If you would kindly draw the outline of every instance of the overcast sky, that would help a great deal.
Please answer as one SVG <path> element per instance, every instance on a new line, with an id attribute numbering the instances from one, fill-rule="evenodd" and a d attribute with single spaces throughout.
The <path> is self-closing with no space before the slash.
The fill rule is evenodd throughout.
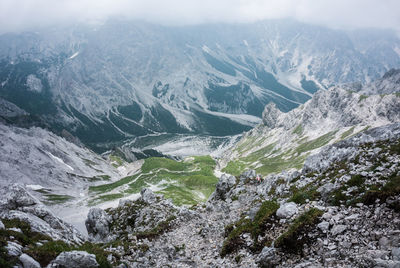
<path id="1" fill-rule="evenodd" d="M 291 18 L 306 22 L 337 28 L 351 29 L 368 27 L 389 28 L 400 32 L 400 0 L 255 0 L 0 0 L 0 33 L 14 31 L 29 30 L 33 27 L 55 25 L 63 23 L 92 22 L 102 21 L 112 16 L 118 16 L 136 19 L 144 19 L 151 22 L 176 25 L 195 24 L 211 22 L 223 22 L 232 23 L 251 22 L 264 19 L 285 18 Z"/>

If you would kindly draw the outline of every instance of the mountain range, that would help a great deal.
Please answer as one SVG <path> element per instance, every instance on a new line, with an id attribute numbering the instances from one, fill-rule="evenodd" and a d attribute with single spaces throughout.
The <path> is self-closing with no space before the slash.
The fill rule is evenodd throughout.
<path id="1" fill-rule="evenodd" d="M 103 24 L 90 26 L 79 25 L 62 28 L 48 28 L 33 32 L 2 34 L 0 38 L 0 96 L 40 119 L 50 129 L 58 133 L 65 129 L 96 151 L 102 152 L 132 138 L 160 133 L 183 133 L 219 136 L 238 134 L 248 130 L 258 123 L 265 105 L 273 101 L 280 110 L 286 112 L 309 100 L 318 89 L 325 89 L 333 85 L 354 82 L 367 83 L 382 76 L 389 69 L 400 65 L 400 41 L 394 32 L 373 30 L 342 31 L 304 24 L 289 20 L 276 20 L 234 25 L 222 24 L 177 27 L 119 20 L 111 20 Z"/>

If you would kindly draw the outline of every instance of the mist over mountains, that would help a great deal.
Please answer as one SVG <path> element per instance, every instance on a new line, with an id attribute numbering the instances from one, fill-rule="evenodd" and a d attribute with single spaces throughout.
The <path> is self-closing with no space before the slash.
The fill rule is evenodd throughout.
<path id="1" fill-rule="evenodd" d="M 66 129 L 94 148 L 100 145 L 159 132 L 176 133 L 200 133 L 219 136 L 237 134 L 249 129 L 258 122 L 265 105 L 273 101 L 281 111 L 288 111 L 307 101 L 317 90 L 344 83 L 355 82 L 365 83 L 377 78 L 390 69 L 400 65 L 400 41 L 392 31 L 341 31 L 299 23 L 292 20 L 275 20 L 246 24 L 218 24 L 187 26 L 161 26 L 137 21 L 111 20 L 104 24 L 95 26 L 80 25 L 66 28 L 50 28 L 36 32 L 0 35 L 0 96 L 32 114 L 40 117 L 55 131 Z"/>

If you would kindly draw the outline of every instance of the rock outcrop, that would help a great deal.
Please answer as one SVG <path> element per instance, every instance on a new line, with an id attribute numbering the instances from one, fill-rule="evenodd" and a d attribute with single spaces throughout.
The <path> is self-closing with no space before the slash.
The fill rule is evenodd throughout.
<path id="1" fill-rule="evenodd" d="M 57 258 L 50 263 L 47 267 L 48 268 L 95 268 L 99 267 L 99 265 L 96 260 L 96 256 L 94 254 L 90 254 L 84 251 L 71 251 L 69 252 L 63 252 L 57 256 Z"/>
<path id="2" fill-rule="evenodd" d="M 103 210 L 99 208 L 91 208 L 89 212 L 86 220 L 85 223 L 89 236 L 90 239 L 95 242 L 100 242 L 107 241 L 108 239 L 110 229 L 111 217 Z"/>
<path id="3" fill-rule="evenodd" d="M 82 234 L 71 225 L 65 222 L 56 216 L 37 199 L 30 194 L 24 187 L 18 184 L 14 184 L 10 186 L 2 189 L 2 198 L 0 201 L 0 218 L 7 219 L 17 219 L 22 221 L 28 223 L 33 231 L 49 236 L 56 240 L 61 240 L 69 243 L 73 243 L 77 244 L 81 243 L 85 240 Z"/>

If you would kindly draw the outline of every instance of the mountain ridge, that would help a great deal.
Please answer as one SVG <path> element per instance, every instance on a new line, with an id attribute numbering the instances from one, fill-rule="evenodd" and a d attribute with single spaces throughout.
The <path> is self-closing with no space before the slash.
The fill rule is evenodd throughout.
<path id="1" fill-rule="evenodd" d="M 343 32 L 286 20 L 268 21 L 253 24 L 235 25 L 213 25 L 178 27 L 167 27 L 137 22 L 133 23 L 113 20 L 99 26 L 67 28 L 65 38 L 53 29 L 32 33 L 2 35 L 0 39 L 1 63 L 2 69 L 0 95 L 30 113 L 40 115 L 56 130 L 66 129 L 87 144 L 93 147 L 97 144 L 123 140 L 156 132 L 187 133 L 208 133 L 212 135 L 238 134 L 255 125 L 251 122 L 237 122 L 230 119 L 235 114 L 249 114 L 260 117 L 265 104 L 273 100 L 281 110 L 288 111 L 309 99 L 316 90 L 336 84 L 356 81 L 369 82 L 389 69 L 400 65 L 400 57 L 396 51 L 400 41 L 388 33 Z M 370 42 L 370 35 L 381 37 L 375 42 Z M 220 125 L 226 125 L 223 129 L 214 128 Z M 94 130 L 102 135 L 91 135 Z M 211 112 L 221 112 L 217 116 Z"/>

